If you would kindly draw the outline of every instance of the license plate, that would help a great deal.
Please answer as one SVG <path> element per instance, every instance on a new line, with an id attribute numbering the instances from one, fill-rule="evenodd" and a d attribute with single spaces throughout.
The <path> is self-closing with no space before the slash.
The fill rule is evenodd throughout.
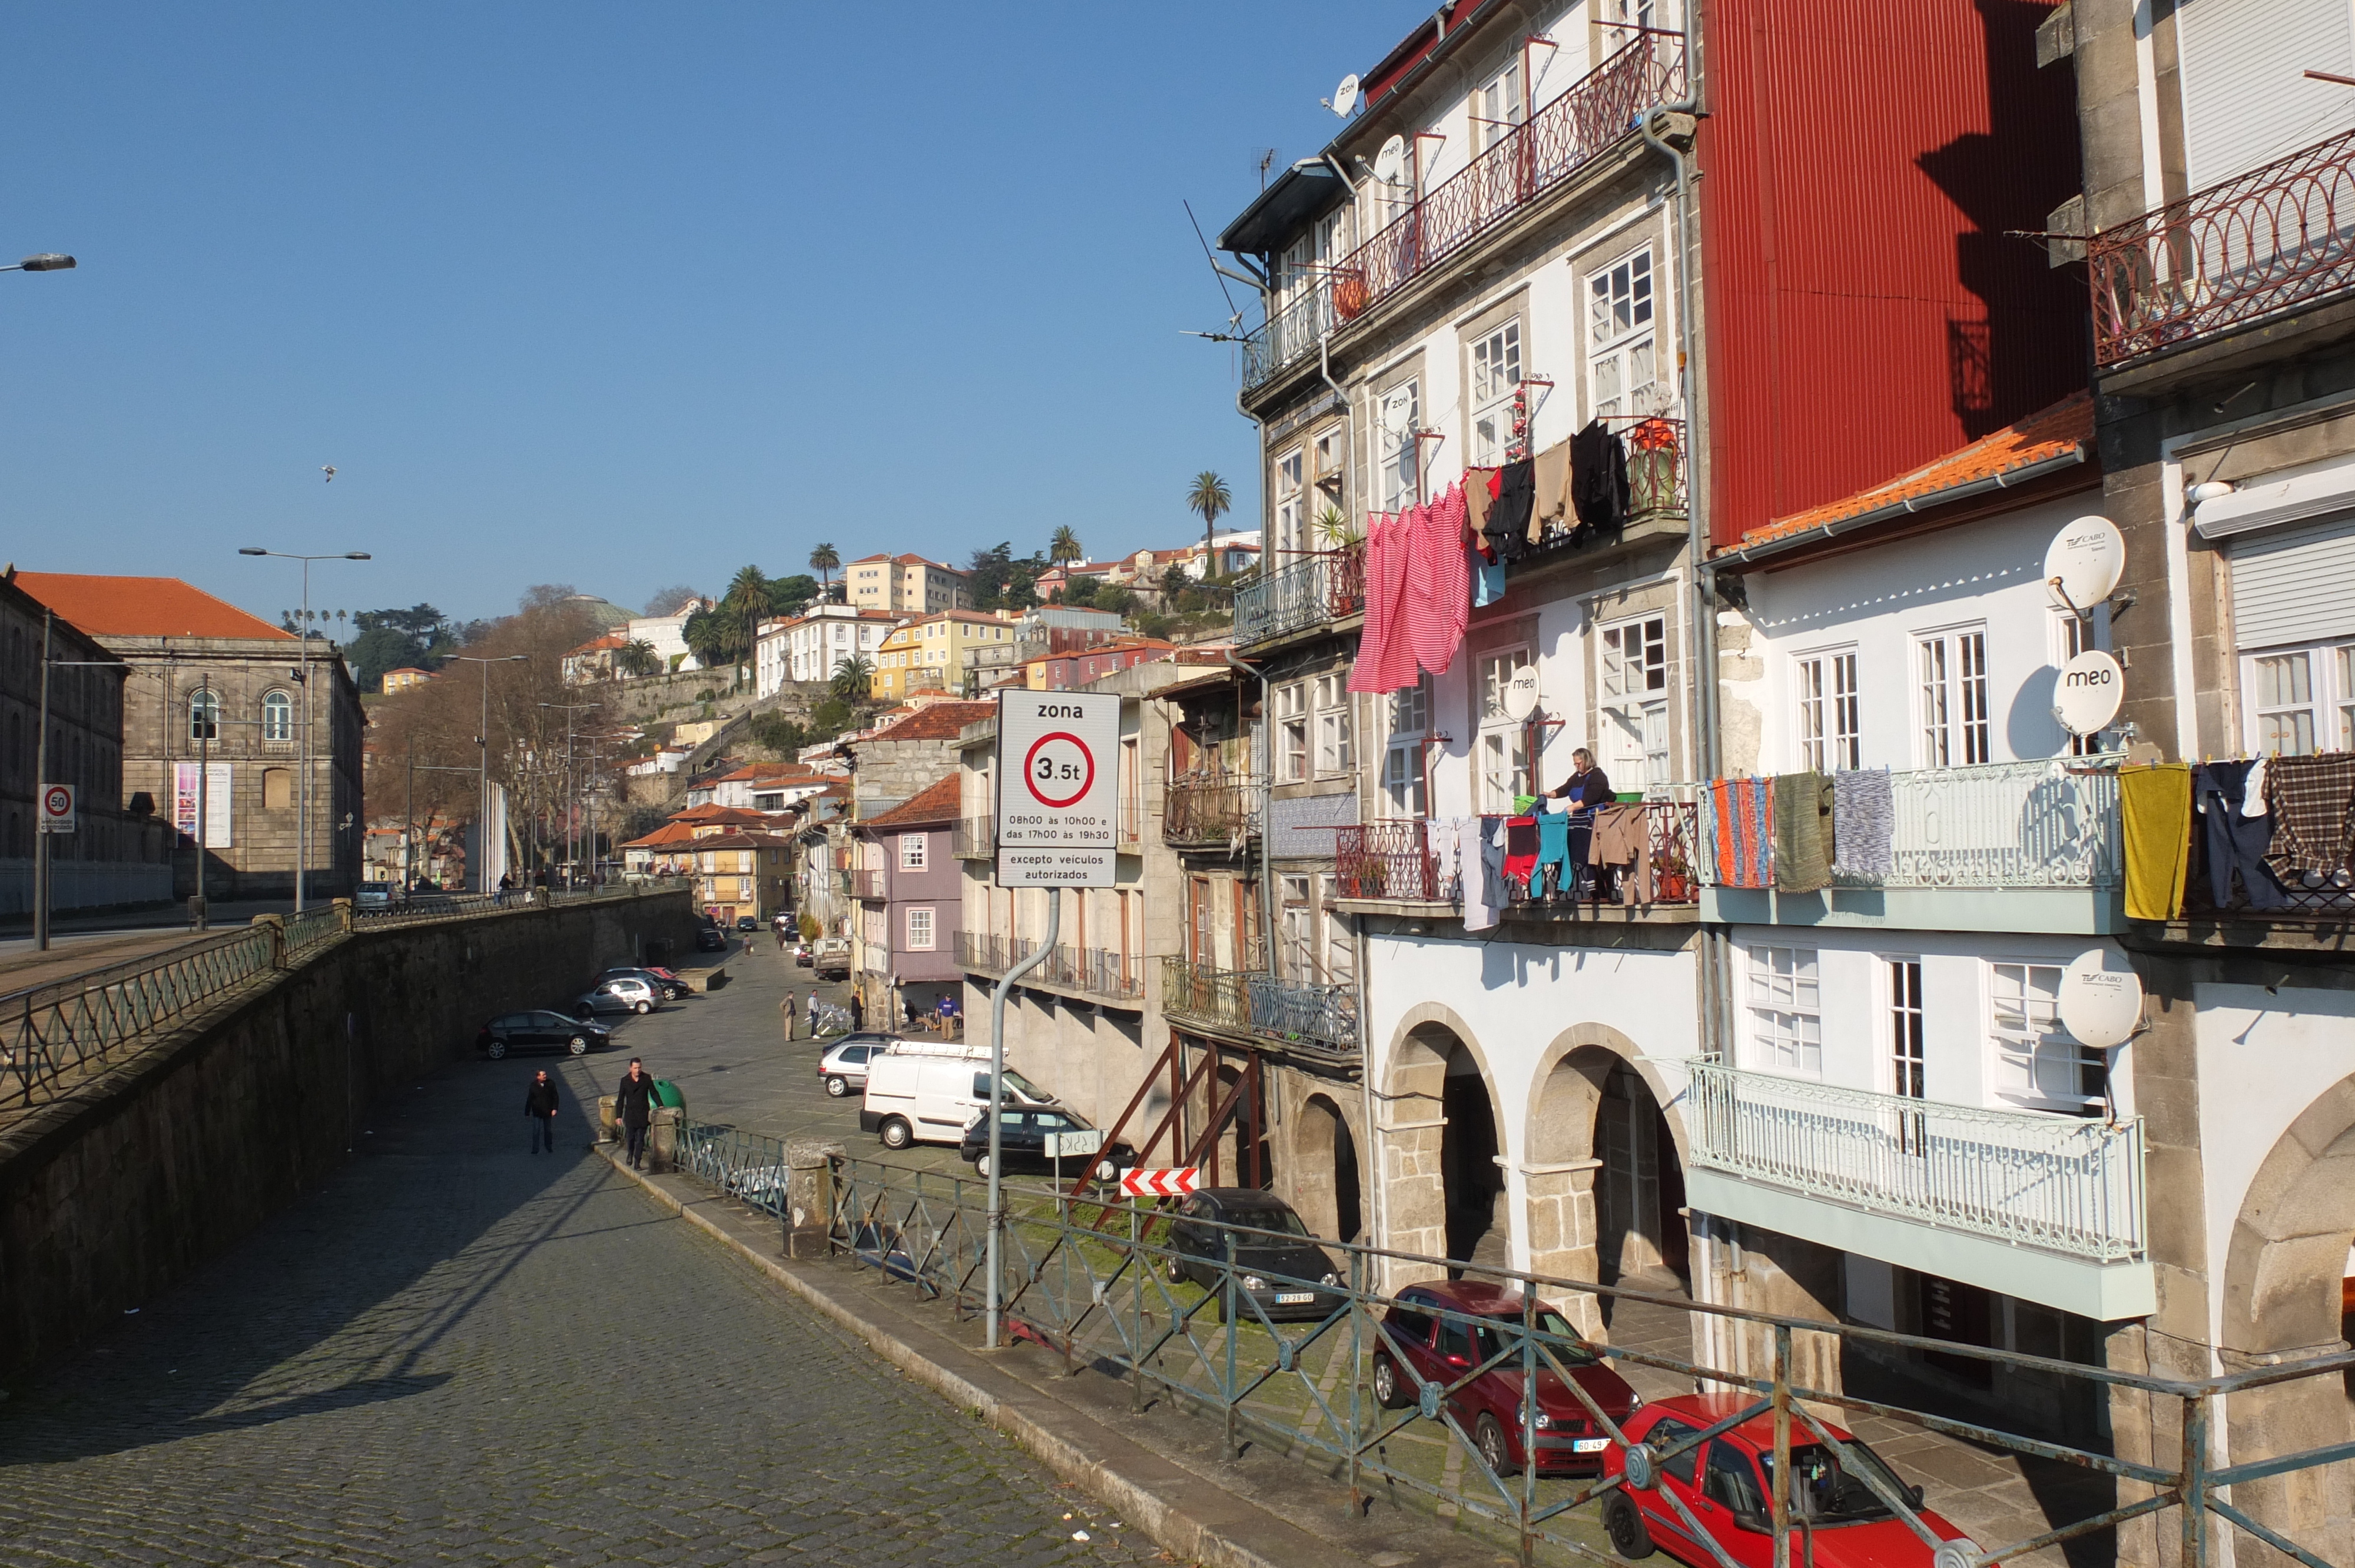
<path id="1" fill-rule="evenodd" d="M 1572 1451 L 1578 1453 L 1593 1453 L 1604 1451 L 1609 1446 L 1610 1439 L 1605 1437 L 1576 1439 L 1572 1445 Z"/>
<path id="2" fill-rule="evenodd" d="M 1312 1292 L 1281 1293 L 1274 1298 L 1276 1303 L 1281 1305 L 1300 1304 L 1307 1304 L 1314 1301 L 1316 1295 Z"/>

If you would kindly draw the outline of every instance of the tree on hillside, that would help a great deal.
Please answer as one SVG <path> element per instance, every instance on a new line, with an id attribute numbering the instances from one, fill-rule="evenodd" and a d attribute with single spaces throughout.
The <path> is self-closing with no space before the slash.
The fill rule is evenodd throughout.
<path id="1" fill-rule="evenodd" d="M 682 640 L 699 663 L 708 668 L 719 668 L 730 664 L 729 641 L 731 634 L 724 613 L 709 609 L 698 609 L 687 617 L 681 626 Z"/>
<path id="2" fill-rule="evenodd" d="M 385 671 L 406 667 L 434 668 L 457 644 L 457 639 L 445 617 L 429 603 L 408 608 L 357 611 L 351 619 L 357 634 L 345 648 L 346 657 L 362 691 L 378 690 Z"/>
<path id="3" fill-rule="evenodd" d="M 819 597 L 820 586 L 816 579 L 805 574 L 796 574 L 770 580 L 772 611 L 778 616 L 793 616 L 800 613 Z"/>
<path id="4" fill-rule="evenodd" d="M 807 564 L 820 574 L 822 597 L 830 580 L 830 573 L 841 567 L 841 556 L 831 543 L 820 543 L 811 551 Z"/>
<path id="5" fill-rule="evenodd" d="M 829 690 L 835 697 L 849 703 L 863 702 L 868 698 L 875 669 L 873 662 L 864 655 L 853 653 L 843 656 L 836 664 L 829 684 Z"/>
<path id="6" fill-rule="evenodd" d="M 721 611 L 730 623 L 734 663 L 748 662 L 755 646 L 759 623 L 773 614 L 771 580 L 755 566 L 746 565 L 737 572 L 721 601 Z"/>
<path id="7" fill-rule="evenodd" d="M 655 591 L 645 603 L 644 612 L 648 618 L 663 618 L 677 614 L 690 603 L 701 597 L 696 589 L 685 584 L 677 584 L 663 588 Z"/>
<path id="8" fill-rule="evenodd" d="M 652 644 L 643 640 L 631 640 L 616 652 L 614 662 L 623 674 L 635 678 L 642 678 L 659 673 L 663 661 Z"/>
<path id="9" fill-rule="evenodd" d="M 1084 559 L 1084 553 L 1080 540 L 1074 530 L 1069 524 L 1057 526 L 1052 535 L 1048 554 L 1050 563 L 1058 565 L 1078 562 Z"/>
<path id="10" fill-rule="evenodd" d="M 1205 559 L 1206 568 L 1215 560 L 1214 529 L 1217 517 L 1231 510 L 1232 503 L 1231 493 L 1226 482 L 1214 470 L 1199 471 L 1187 493 L 1186 504 L 1189 510 L 1203 517 L 1205 524 Z"/>
<path id="11" fill-rule="evenodd" d="M 1041 555 L 1016 558 L 1011 552 L 1010 542 L 1001 542 L 994 546 L 972 551 L 967 567 L 973 580 L 974 608 L 982 610 L 1030 608 L 1039 602 L 1035 588 L 1036 579 L 1051 564 Z"/>

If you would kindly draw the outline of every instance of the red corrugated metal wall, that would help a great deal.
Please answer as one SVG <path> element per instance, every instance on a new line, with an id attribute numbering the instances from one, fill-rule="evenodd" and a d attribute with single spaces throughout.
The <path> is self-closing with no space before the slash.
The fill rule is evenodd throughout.
<path id="1" fill-rule="evenodd" d="M 1708 113 L 1698 140 L 1710 391 L 1712 537 L 1722 545 L 1766 521 L 1891 480 L 2085 385 L 2084 291 L 2079 269 L 2049 270 L 2041 244 L 2002 237 L 2002 229 L 2041 229 L 2051 210 L 2080 188 L 2073 79 L 2066 64 L 2038 71 L 2032 35 L 2051 6 L 2028 0 L 1909 0 L 1876 6 L 1848 0 L 1716 0 L 1704 7 Z"/>

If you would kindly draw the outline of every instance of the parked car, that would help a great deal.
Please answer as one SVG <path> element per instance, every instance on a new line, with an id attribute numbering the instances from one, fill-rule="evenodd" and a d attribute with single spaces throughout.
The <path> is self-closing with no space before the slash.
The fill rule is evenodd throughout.
<path id="1" fill-rule="evenodd" d="M 496 1060 L 514 1051 L 536 1049 L 565 1050 L 576 1055 L 611 1044 L 611 1031 L 603 1025 L 544 1009 L 496 1016 L 485 1022 L 478 1033 L 476 1048 L 487 1056 Z"/>
<path id="2" fill-rule="evenodd" d="M 728 950 L 728 941 L 726 936 L 715 927 L 700 926 L 696 934 L 696 948 L 698 952 L 724 952 Z"/>
<path id="3" fill-rule="evenodd" d="M 882 1032 L 864 1031 L 845 1035 L 833 1042 L 821 1055 L 817 1067 L 828 1096 L 840 1098 L 856 1092 L 863 1094 L 868 1079 L 869 1060 L 875 1055 L 884 1053 L 897 1038 Z"/>
<path id="4" fill-rule="evenodd" d="M 674 976 L 651 969 L 619 967 L 604 970 L 598 978 L 599 983 L 620 979 L 633 979 L 644 980 L 664 1000 L 679 1000 L 691 994 L 690 987 Z"/>
<path id="5" fill-rule="evenodd" d="M 990 1098 L 990 1079 L 987 1046 L 903 1041 L 895 1043 L 895 1048 L 870 1056 L 860 1116 L 861 1130 L 877 1133 L 886 1149 L 901 1150 L 916 1142 L 960 1145 L 965 1127 L 979 1117 Z M 1008 1104 L 1019 1107 L 1050 1106 L 1054 1097 L 1010 1068 L 1005 1074 Z"/>
<path id="6" fill-rule="evenodd" d="M 361 882 L 356 892 L 355 908 L 387 908 L 391 902 L 391 885 L 388 881 Z"/>
<path id="7" fill-rule="evenodd" d="M 576 1000 L 573 1008 L 575 1017 L 602 1012 L 619 1012 L 651 1013 L 663 1001 L 648 980 L 621 978 L 603 980 Z"/>
<path id="8" fill-rule="evenodd" d="M 1606 1497 L 1603 1519 L 1615 1551 L 1627 1559 L 1644 1558 L 1657 1548 L 1688 1563 L 1711 1566 L 1718 1561 L 1708 1544 L 1697 1541 L 1668 1499 L 1678 1498 L 1729 1559 L 1747 1568 L 1765 1568 L 1774 1558 L 1768 1502 L 1773 1477 L 1774 1422 L 1764 1414 L 1658 1464 L 1653 1488 L 1623 1487 Z M 1806 1529 L 1792 1538 L 1793 1562 L 1806 1554 L 1818 1568 L 1930 1568 L 1937 1553 L 1874 1491 L 1866 1476 L 1910 1502 L 1930 1531 L 1943 1540 L 1968 1540 L 1956 1525 L 1922 1506 L 1922 1490 L 1905 1484 L 1861 1441 L 1828 1421 L 1825 1427 L 1849 1453 L 1848 1464 L 1794 1423 L 1789 1513 Z M 1668 1397 L 1644 1409 L 1624 1426 L 1629 1439 L 1646 1444 L 1655 1456 L 1754 1403 L 1747 1394 L 1710 1393 Z M 1605 1474 L 1624 1474 L 1625 1451 L 1612 1445 L 1605 1458 Z"/>
<path id="9" fill-rule="evenodd" d="M 1525 1306 L 1522 1295 L 1480 1280 L 1418 1284 L 1401 1291 L 1383 1319 L 1384 1333 L 1375 1351 L 1371 1379 L 1376 1400 L 1389 1409 L 1414 1404 L 1422 1382 L 1451 1385 L 1518 1340 L 1481 1323 L 1435 1316 L 1441 1310 L 1518 1326 Z M 1517 1360 L 1491 1368 L 1444 1396 L 1449 1413 L 1471 1436 L 1489 1467 L 1500 1476 L 1517 1474 L 1529 1458 L 1522 1445 L 1524 1375 Z M 1537 1373 L 1536 1467 L 1540 1474 L 1595 1474 L 1604 1468 L 1612 1442 L 1558 1372 L 1542 1365 Z M 1540 1303 L 1534 1311 L 1535 1327 L 1550 1338 L 1546 1347 L 1614 1422 L 1624 1422 L 1643 1402 L 1623 1377 L 1581 1347 L 1584 1343 L 1561 1314 Z"/>
<path id="10" fill-rule="evenodd" d="M 801 968 L 812 968 L 814 963 L 813 947 L 807 942 L 803 942 L 796 945 L 794 949 L 794 963 Z"/>
<path id="11" fill-rule="evenodd" d="M 1058 1107 L 1001 1109 L 999 1142 L 1005 1171 L 1043 1171 L 1076 1177 L 1104 1135 L 1073 1112 Z M 987 1117 L 984 1114 L 965 1128 L 960 1145 L 960 1156 L 974 1166 L 976 1177 L 989 1176 Z M 1100 1177 L 1110 1178 L 1137 1162 L 1135 1149 L 1124 1142 L 1113 1143 L 1097 1170 Z M 1052 1136 L 1069 1141 L 1060 1157 L 1048 1153 L 1047 1139 Z"/>
<path id="12" fill-rule="evenodd" d="M 1317 1245 L 1295 1211 L 1273 1193 L 1255 1188 L 1223 1187 L 1200 1189 L 1182 1201 L 1170 1227 L 1169 1245 L 1176 1254 L 1166 1265 L 1172 1283 L 1193 1282 L 1218 1296 L 1220 1314 L 1225 1313 L 1224 1272 L 1228 1235 L 1233 1235 L 1238 1296 L 1247 1295 L 1270 1319 L 1320 1319 L 1340 1307 L 1345 1296 L 1334 1288 L 1345 1283 L 1339 1266 Z M 1238 1301 L 1238 1316 L 1247 1322 L 1258 1315 Z M 1251 1231 L 1228 1232 L 1228 1225 L 1252 1227 Z"/>
<path id="13" fill-rule="evenodd" d="M 821 938 L 814 946 L 813 967 L 818 978 L 840 980 L 847 979 L 851 959 L 851 944 L 847 937 Z"/>

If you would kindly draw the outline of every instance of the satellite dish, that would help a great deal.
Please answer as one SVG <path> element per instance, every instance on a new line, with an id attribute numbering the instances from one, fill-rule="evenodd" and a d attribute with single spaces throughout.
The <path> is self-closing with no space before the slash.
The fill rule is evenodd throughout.
<path id="1" fill-rule="evenodd" d="M 2102 949 L 2085 952 L 2066 967 L 2058 990 L 2057 1009 L 2060 1022 L 2079 1043 L 2096 1049 L 2113 1049 L 2129 1040 L 2140 1025 L 2144 993 L 2138 976 L 2130 970 L 2111 970 Z"/>
<path id="2" fill-rule="evenodd" d="M 1385 184 L 1395 185 L 1401 183 L 1405 164 L 1405 143 L 1402 136 L 1394 133 L 1380 148 L 1373 162 L 1376 176 Z"/>
<path id="3" fill-rule="evenodd" d="M 2067 603 L 2080 609 L 2105 601 L 2120 582 L 2125 560 L 2125 543 L 2118 528 L 2105 516 L 2088 515 L 2075 519 L 2057 535 L 2045 553 L 2044 576 L 2049 588 L 2055 584 L 2067 597 Z"/>
<path id="4" fill-rule="evenodd" d="M 1356 107 L 1360 92 L 1360 79 L 1354 73 L 1343 77 L 1329 101 L 1329 106 L 1337 116 L 1347 118 Z"/>
<path id="5" fill-rule="evenodd" d="M 1536 712 L 1539 702 L 1539 680 L 1537 668 L 1531 664 L 1518 670 L 1505 687 L 1502 695 L 1502 705 L 1508 716 L 1515 722 L 1525 722 Z"/>
<path id="6" fill-rule="evenodd" d="M 2064 728 L 2075 736 L 2089 736 L 2108 727 L 2117 714 L 2123 696 L 2123 670 L 2108 652 L 2089 649 L 2070 659 L 2059 671 L 2055 686 L 2053 713 Z"/>

